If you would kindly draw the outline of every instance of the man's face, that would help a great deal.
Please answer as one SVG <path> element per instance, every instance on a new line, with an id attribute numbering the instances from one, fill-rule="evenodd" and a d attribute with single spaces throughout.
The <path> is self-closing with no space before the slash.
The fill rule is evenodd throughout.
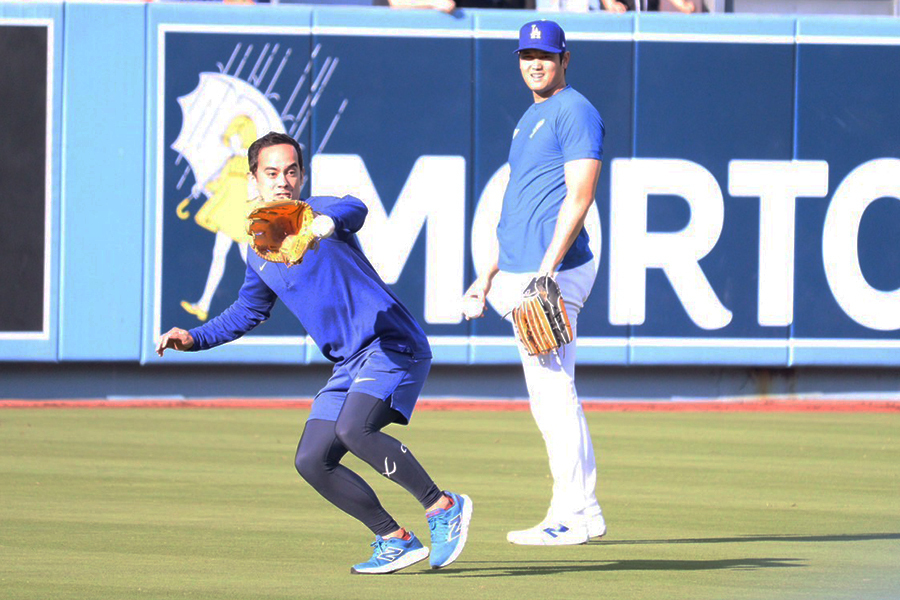
<path id="1" fill-rule="evenodd" d="M 534 93 L 536 102 L 548 98 L 565 86 L 565 69 L 569 60 L 569 53 L 567 52 L 562 55 L 535 49 L 527 49 L 519 52 L 519 65 L 522 76 L 527 86 Z"/>
<path id="2" fill-rule="evenodd" d="M 253 174 L 261 199 L 265 202 L 270 202 L 290 200 L 298 200 L 303 183 L 303 173 L 300 169 L 297 153 L 294 147 L 288 144 L 281 144 L 266 147 L 259 151 L 257 171 Z"/>

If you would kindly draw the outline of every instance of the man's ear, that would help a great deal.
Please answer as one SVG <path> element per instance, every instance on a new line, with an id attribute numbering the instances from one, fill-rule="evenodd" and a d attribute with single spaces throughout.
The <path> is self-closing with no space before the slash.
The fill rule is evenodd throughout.
<path id="1" fill-rule="evenodd" d="M 259 192 L 257 184 L 257 180 L 253 174 L 248 172 L 247 175 L 247 190 L 248 200 L 253 200 L 259 197 Z"/>

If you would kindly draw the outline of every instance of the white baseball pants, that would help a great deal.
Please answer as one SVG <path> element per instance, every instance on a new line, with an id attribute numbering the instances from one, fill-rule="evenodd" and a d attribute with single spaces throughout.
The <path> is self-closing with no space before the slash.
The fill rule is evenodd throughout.
<path id="1" fill-rule="evenodd" d="M 547 516 L 548 520 L 565 521 L 572 517 L 594 518 L 602 513 L 595 494 L 596 481 L 596 464 L 591 437 L 575 385 L 576 340 L 573 335 L 573 341 L 561 348 L 558 353 L 530 357 L 520 343 L 519 350 L 528 391 L 531 411 L 545 442 L 553 483 L 552 499 Z M 556 279 L 561 291 L 573 332 L 577 336 L 577 317 L 592 289 L 597 274 L 595 262 L 591 261 L 583 266 L 558 273 Z M 501 271 L 494 278 L 490 295 L 491 302 L 498 311 L 511 321 L 511 310 L 521 299 L 523 290 L 537 273 L 512 273 Z"/>

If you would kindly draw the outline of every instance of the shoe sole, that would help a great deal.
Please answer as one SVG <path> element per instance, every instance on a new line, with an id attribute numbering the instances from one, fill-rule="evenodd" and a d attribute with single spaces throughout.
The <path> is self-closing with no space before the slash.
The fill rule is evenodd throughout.
<path id="1" fill-rule="evenodd" d="M 432 569 L 438 569 L 446 567 L 457 559 L 461 553 L 466 543 L 469 525 L 473 511 L 473 505 L 471 499 L 466 495 L 459 495 L 463 500 L 463 508 L 461 522 L 461 531 L 459 541 L 453 553 L 442 563 L 438 565 L 431 564 Z"/>
<path id="2" fill-rule="evenodd" d="M 588 538 L 584 538 L 583 540 L 553 539 L 546 541 L 542 540 L 533 542 L 521 541 L 515 541 L 507 537 L 507 541 L 513 545 L 530 546 L 556 546 L 579 545 L 583 545 L 588 542 Z"/>
<path id="3" fill-rule="evenodd" d="M 379 567 L 368 569 L 357 569 L 356 566 L 351 567 L 351 574 L 389 574 L 403 569 L 419 562 L 425 559 L 429 556 L 429 548 L 424 547 L 407 553 L 395 561 Z"/>

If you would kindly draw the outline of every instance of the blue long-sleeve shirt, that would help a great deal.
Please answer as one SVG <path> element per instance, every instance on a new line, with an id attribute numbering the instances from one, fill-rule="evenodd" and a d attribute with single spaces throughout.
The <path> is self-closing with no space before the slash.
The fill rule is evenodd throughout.
<path id="1" fill-rule="evenodd" d="M 248 251 L 245 279 L 235 302 L 217 317 L 190 331 L 195 343 L 191 350 L 205 350 L 237 339 L 268 318 L 277 298 L 282 300 L 329 360 L 339 363 L 370 347 L 379 347 L 412 355 L 416 359 L 431 358 L 432 354 L 426 336 L 412 315 L 382 280 L 363 253 L 355 234 L 363 226 L 367 213 L 367 207 L 355 197 L 312 197 L 306 200 L 314 210 L 333 218 L 335 225 L 334 235 L 320 241 L 318 250 L 306 253 L 302 263 L 289 267 L 280 263 L 270 263 Z"/>

